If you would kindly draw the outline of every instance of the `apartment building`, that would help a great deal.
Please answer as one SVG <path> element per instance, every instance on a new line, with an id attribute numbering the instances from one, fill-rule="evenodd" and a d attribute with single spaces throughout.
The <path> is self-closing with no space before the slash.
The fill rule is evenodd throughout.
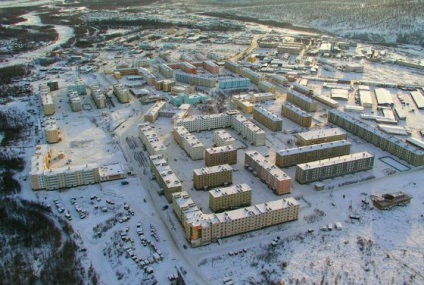
<path id="1" fill-rule="evenodd" d="M 255 93 L 250 96 L 250 99 L 252 103 L 261 103 L 272 100 L 275 100 L 277 97 L 275 93 L 267 92 L 263 92 L 261 93 Z"/>
<path id="2" fill-rule="evenodd" d="M 53 159 L 53 152 L 49 149 L 47 145 L 37 145 L 35 155 L 31 158 L 31 168 L 29 173 L 31 186 L 33 190 L 57 190 L 63 188 L 75 187 L 83 185 L 87 185 L 100 182 L 100 178 L 98 165 L 94 163 L 90 164 L 76 165 L 54 168 L 50 167 L 50 160 Z"/>
<path id="3" fill-rule="evenodd" d="M 303 163 L 334 157 L 346 155 L 350 153 L 351 143 L 346 140 L 336 141 L 299 147 L 280 150 L 276 153 L 276 160 L 275 164 L 279 167 L 288 167 Z"/>
<path id="4" fill-rule="evenodd" d="M 269 82 L 265 81 L 260 81 L 258 85 L 258 87 L 261 91 L 266 92 L 272 93 L 275 94 L 276 92 L 276 86 L 273 84 Z"/>
<path id="5" fill-rule="evenodd" d="M 292 86 L 294 90 L 307 95 L 313 95 L 313 90 L 305 85 L 295 82 L 292 85 Z"/>
<path id="6" fill-rule="evenodd" d="M 204 153 L 205 161 L 206 166 L 210 167 L 211 166 L 226 164 L 232 165 L 237 163 L 237 150 L 234 146 L 230 145 L 225 145 L 227 146 L 223 146 L 211 148 L 206 148 Z"/>
<path id="7" fill-rule="evenodd" d="M 113 87 L 113 92 L 114 94 L 118 99 L 120 103 L 128 103 L 129 101 L 129 91 L 127 88 L 120 84 L 114 84 Z"/>
<path id="8" fill-rule="evenodd" d="M 287 118 L 294 122 L 295 123 L 303 127 L 311 127 L 312 125 L 312 115 L 311 115 L 307 113 L 303 110 L 289 103 L 286 103 L 282 105 L 281 114 L 282 116 Z"/>
<path id="9" fill-rule="evenodd" d="M 144 121 L 147 121 L 151 123 L 154 123 L 159 116 L 159 112 L 165 107 L 166 103 L 165 101 L 157 101 L 144 115 Z"/>
<path id="10" fill-rule="evenodd" d="M 217 80 L 216 75 L 212 76 L 198 75 L 194 74 L 176 73 L 175 76 L 175 81 L 183 83 L 193 85 L 206 87 L 213 88 L 217 85 Z"/>
<path id="11" fill-rule="evenodd" d="M 278 75 L 268 75 L 267 77 L 271 83 L 272 83 L 284 86 L 288 84 L 288 79 L 285 78 L 285 77 Z"/>
<path id="12" fill-rule="evenodd" d="M 237 78 L 229 78 L 219 79 L 218 81 L 218 85 L 220 89 L 246 89 L 250 87 L 251 85 L 251 81 L 247 78 L 239 77 Z"/>
<path id="13" fill-rule="evenodd" d="M 203 64 L 203 68 L 209 72 L 213 74 L 219 74 L 219 66 L 217 65 L 213 62 L 208 60 L 209 61 L 204 61 Z"/>
<path id="14" fill-rule="evenodd" d="M 343 130 L 339 128 L 330 128 L 328 129 L 321 129 L 315 130 L 299 133 L 296 135 L 297 139 L 297 144 L 300 146 L 304 146 L 323 143 L 336 141 L 341 140 L 346 140 L 347 138 L 347 133 Z"/>
<path id="15" fill-rule="evenodd" d="M 308 112 L 315 112 L 317 109 L 317 104 L 315 100 L 292 89 L 288 89 L 287 91 L 287 95 L 286 100 L 291 103 Z"/>
<path id="16" fill-rule="evenodd" d="M 261 74 L 255 72 L 248 68 L 241 67 L 239 73 L 242 76 L 248 78 L 248 79 L 255 84 L 259 84 L 263 77 Z"/>
<path id="17" fill-rule="evenodd" d="M 360 152 L 358 153 L 350 154 L 338 157 L 330 158 L 296 165 L 296 180 L 301 184 L 303 184 L 340 176 L 353 173 L 372 169 L 374 164 L 374 156 L 368 152 Z"/>
<path id="18" fill-rule="evenodd" d="M 90 88 L 91 92 L 91 96 L 96 105 L 97 109 L 101 109 L 106 107 L 106 98 L 103 92 L 100 87 L 96 85 L 97 86 L 91 86 Z"/>
<path id="19" fill-rule="evenodd" d="M 172 201 L 172 194 L 178 192 L 182 192 L 182 183 L 169 165 L 168 162 L 163 155 L 160 154 L 156 155 L 150 155 L 150 164 L 151 170 L 157 182 L 164 194 L 169 203 Z"/>
<path id="20" fill-rule="evenodd" d="M 224 67 L 228 70 L 229 70 L 234 73 L 239 74 L 240 72 L 240 65 L 236 63 L 232 62 L 226 61 L 224 65 Z"/>
<path id="21" fill-rule="evenodd" d="M 70 105 L 73 112 L 78 112 L 82 110 L 82 102 L 80 97 L 76 91 L 68 91 L 68 96 Z"/>
<path id="22" fill-rule="evenodd" d="M 181 148 L 183 148 L 192 160 L 198 160 L 203 159 L 204 153 L 205 148 L 203 144 L 183 126 L 178 126 L 173 129 L 173 135 L 175 140 Z"/>
<path id="23" fill-rule="evenodd" d="M 290 193 L 291 183 L 291 178 L 287 174 L 272 163 L 267 160 L 260 154 L 256 151 L 246 151 L 245 154 L 245 167 L 250 171 L 252 171 L 253 175 L 258 176 L 261 180 L 263 182 L 268 185 L 269 188 L 277 194 L 280 195 Z"/>
<path id="24" fill-rule="evenodd" d="M 254 108 L 253 113 L 253 119 L 254 119 L 265 126 L 269 129 L 274 132 L 282 130 L 283 122 L 282 118 L 281 118 L 265 109 L 265 108 L 258 106 Z"/>
<path id="25" fill-rule="evenodd" d="M 253 145 L 257 146 L 261 146 L 265 145 L 265 141 L 266 133 L 260 128 L 241 114 L 231 115 L 232 119 L 232 126 L 242 137 L 248 141 Z"/>
<path id="26" fill-rule="evenodd" d="M 241 110 L 243 113 L 247 114 L 251 114 L 253 111 L 255 105 L 254 104 L 250 102 L 250 96 L 248 95 L 233 95 L 232 97 L 232 101 L 235 105 L 237 109 Z"/>
<path id="27" fill-rule="evenodd" d="M 180 65 L 181 70 L 185 72 L 185 73 L 196 74 L 197 74 L 197 68 L 193 65 L 187 62 L 181 62 Z"/>
<path id="28" fill-rule="evenodd" d="M 387 134 L 340 111 L 336 110 L 330 110 L 328 113 L 328 122 L 338 126 L 352 133 L 382 149 L 415 166 L 419 166 L 424 165 L 424 151 L 415 147 L 414 147 L 395 137 Z"/>
<path id="29" fill-rule="evenodd" d="M 39 88 L 39 96 L 43 113 L 45 116 L 49 116 L 54 114 L 55 112 L 53 100 L 51 95 L 49 94 L 50 90 L 48 86 L 46 85 L 40 85 Z"/>
<path id="30" fill-rule="evenodd" d="M 51 144 L 59 142 L 61 139 L 61 134 L 60 129 L 56 122 L 56 120 L 52 119 L 51 119 L 46 122 L 45 131 L 46 137 L 46 141 Z"/>
<path id="31" fill-rule="evenodd" d="M 373 104 L 372 98 L 372 94 L 369 90 L 359 90 L 359 100 L 362 106 L 362 107 L 367 108 L 372 108 Z"/>
<path id="32" fill-rule="evenodd" d="M 203 190 L 219 186 L 224 186 L 232 184 L 232 174 L 233 170 L 231 166 L 227 164 L 223 164 L 225 165 L 220 165 L 209 167 L 202 168 L 193 170 L 193 179 L 194 187 L 198 190 Z"/>
<path id="33" fill-rule="evenodd" d="M 264 203 L 216 214 L 204 214 L 193 201 L 187 192 L 183 192 L 173 194 L 173 210 L 183 226 L 185 235 L 188 242 L 194 247 L 210 244 L 222 238 L 248 232 L 298 219 L 300 209 L 298 201 L 292 197 Z"/>
<path id="34" fill-rule="evenodd" d="M 139 137 L 146 148 L 146 149 L 150 155 L 154 155 L 161 154 L 166 157 L 166 148 L 160 140 L 154 128 L 154 125 L 147 122 L 146 123 L 140 124 L 138 125 L 139 131 Z"/>
<path id="35" fill-rule="evenodd" d="M 213 141 L 214 145 L 219 147 L 220 146 L 234 145 L 236 142 L 236 140 L 225 130 L 218 130 L 213 132 Z"/>
<path id="36" fill-rule="evenodd" d="M 209 207 L 212 211 L 216 213 L 234 209 L 242 207 L 246 207 L 251 205 L 252 195 L 252 191 L 251 187 L 247 184 L 239 184 L 227 187 L 219 188 L 214 189 L 209 191 Z"/>
<path id="37" fill-rule="evenodd" d="M 301 43 L 293 42 L 284 42 L 286 43 L 281 43 L 281 44 L 277 46 L 277 50 L 278 54 L 282 54 L 287 53 L 291 54 L 298 55 L 300 54 L 304 47 L 305 46 Z"/>
<path id="38" fill-rule="evenodd" d="M 158 69 L 160 74 L 164 76 L 166 78 L 173 78 L 173 69 L 167 65 L 162 63 L 163 64 L 159 64 Z"/>

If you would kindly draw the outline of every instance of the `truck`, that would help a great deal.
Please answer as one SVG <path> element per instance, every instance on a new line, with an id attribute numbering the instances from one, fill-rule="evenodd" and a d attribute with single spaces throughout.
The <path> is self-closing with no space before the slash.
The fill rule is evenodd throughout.
<path id="1" fill-rule="evenodd" d="M 127 185 L 130 183 L 127 181 L 121 181 L 121 185 Z"/>

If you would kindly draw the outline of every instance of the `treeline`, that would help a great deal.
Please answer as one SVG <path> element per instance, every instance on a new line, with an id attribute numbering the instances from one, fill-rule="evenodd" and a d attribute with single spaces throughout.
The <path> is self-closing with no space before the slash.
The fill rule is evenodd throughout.
<path id="1" fill-rule="evenodd" d="M 67 226 L 66 232 L 63 226 L 68 224 L 60 219 L 58 224 L 53 218 L 50 208 L 38 203 L 8 198 L 2 198 L 0 202 L 0 253 L 2 257 L 0 264 L 0 276 L 1 284 L 98 284 L 97 275 L 92 268 L 85 270 L 77 255 L 78 247 L 71 237 L 73 233 L 71 227 Z"/>
<path id="2" fill-rule="evenodd" d="M 9 84 L 13 81 L 10 81 L 14 78 L 21 77 L 26 75 L 26 70 L 24 66 L 22 65 L 17 65 L 15 66 L 0 68 L 0 85 L 3 84 Z"/>
<path id="3" fill-rule="evenodd" d="M 24 131 L 30 128 L 33 124 L 26 120 L 29 116 L 21 111 L 11 110 L 0 110 L 0 130 L 3 134 L 3 139 L 0 144 L 3 146 L 7 146 L 16 141 L 22 138 Z"/>

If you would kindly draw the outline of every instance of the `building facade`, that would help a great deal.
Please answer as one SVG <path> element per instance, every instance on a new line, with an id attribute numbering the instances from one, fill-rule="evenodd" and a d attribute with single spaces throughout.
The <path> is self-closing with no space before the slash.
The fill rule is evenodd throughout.
<path id="1" fill-rule="evenodd" d="M 214 189 L 209 191 L 209 207 L 212 211 L 216 213 L 234 209 L 242 207 L 246 207 L 251 205 L 252 194 L 252 190 L 250 186 L 246 184 L 239 184 L 227 187 L 219 188 Z"/>
<path id="2" fill-rule="evenodd" d="M 181 192 L 182 190 L 182 184 L 181 182 L 172 169 L 169 165 L 167 160 L 165 159 L 163 155 L 159 154 L 160 155 L 150 155 L 150 164 L 151 170 L 157 182 L 164 194 L 169 203 L 172 201 L 172 193 Z"/>
<path id="3" fill-rule="evenodd" d="M 228 146 L 223 146 L 211 148 L 206 148 L 204 153 L 205 161 L 206 166 L 211 167 L 209 166 L 214 166 L 223 164 L 227 164 L 231 165 L 237 163 L 237 150 L 234 146 L 230 145 L 226 145 Z"/>
<path id="4" fill-rule="evenodd" d="M 232 174 L 233 170 L 231 166 L 227 164 L 223 164 L 225 165 L 220 165 L 209 167 L 202 168 L 193 170 L 193 181 L 195 189 L 199 190 L 203 190 L 219 186 L 226 186 L 232 184 Z"/>
<path id="5" fill-rule="evenodd" d="M 306 146 L 315 144 L 319 144 L 347 139 L 347 133 L 343 130 L 339 128 L 332 128 L 328 129 L 322 129 L 299 133 L 296 135 L 297 139 L 297 144 L 300 146 Z"/>
<path id="6" fill-rule="evenodd" d="M 274 132 L 282 130 L 283 122 L 282 118 L 281 118 L 265 109 L 266 108 L 256 106 L 253 111 L 253 118 L 265 126 L 269 129 Z"/>
<path id="7" fill-rule="evenodd" d="M 275 164 L 279 167 L 288 167 L 312 161 L 320 160 L 328 158 L 346 155 L 350 153 L 351 143 L 345 140 L 341 140 L 339 141 L 331 142 L 300 147 L 280 150 L 276 153 L 276 160 Z"/>
<path id="8" fill-rule="evenodd" d="M 368 152 L 359 152 L 361 153 L 356 153 L 333 158 L 315 161 L 296 165 L 296 180 L 301 184 L 303 184 L 340 176 L 353 173 L 372 169 L 374 164 L 374 156 Z"/>
<path id="9" fill-rule="evenodd" d="M 260 154 L 256 151 L 247 151 L 245 154 L 245 167 L 252 171 L 253 175 L 258 176 L 261 180 L 263 182 L 268 185 L 270 189 L 279 195 L 288 194 L 291 190 L 291 178 L 284 172 L 276 166 L 268 161 Z"/>

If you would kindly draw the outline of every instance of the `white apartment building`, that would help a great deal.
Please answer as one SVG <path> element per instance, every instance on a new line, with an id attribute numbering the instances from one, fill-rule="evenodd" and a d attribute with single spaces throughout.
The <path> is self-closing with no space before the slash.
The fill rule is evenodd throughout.
<path id="1" fill-rule="evenodd" d="M 105 108 L 106 106 L 106 98 L 103 92 L 99 86 L 91 86 L 90 88 L 91 92 L 91 95 L 98 109 Z"/>
<path id="2" fill-rule="evenodd" d="M 163 154 L 166 158 L 166 148 L 158 137 L 158 136 L 154 128 L 154 125 L 147 122 L 146 123 L 140 124 L 138 125 L 139 129 L 139 136 L 141 140 L 145 146 L 149 154 L 152 155 Z"/>
<path id="3" fill-rule="evenodd" d="M 209 205 L 210 209 L 214 212 L 220 212 L 237 208 L 249 206 L 251 205 L 252 191 L 251 187 L 247 184 L 238 184 L 236 185 L 227 187 L 219 188 L 214 189 L 209 191 Z"/>
<path id="4" fill-rule="evenodd" d="M 266 133 L 260 128 L 241 114 L 237 114 L 239 115 L 233 115 L 232 118 L 232 127 L 244 138 L 256 146 L 261 146 L 265 145 L 265 141 Z"/>
<path id="5" fill-rule="evenodd" d="M 214 131 L 213 136 L 213 142 L 217 147 L 221 146 L 234 145 L 236 141 L 226 130 L 223 129 L 221 130 Z"/>
<path id="6" fill-rule="evenodd" d="M 120 103 L 128 103 L 129 101 L 129 91 L 127 88 L 120 84 L 114 84 L 113 87 L 113 92 L 118 99 Z"/>
<path id="7" fill-rule="evenodd" d="M 154 123 L 159 116 L 159 112 L 165 107 L 166 103 L 165 101 L 157 101 L 144 115 L 144 120 L 150 122 L 150 123 Z"/>
<path id="8" fill-rule="evenodd" d="M 204 153 L 205 148 L 203 144 L 183 126 L 179 126 L 174 128 L 173 131 L 174 138 L 177 143 L 185 150 L 192 160 L 198 160 L 203 159 Z"/>
<path id="9" fill-rule="evenodd" d="M 174 193 L 182 191 L 182 184 L 181 182 L 172 169 L 169 165 L 167 160 L 165 159 L 163 155 L 159 154 L 160 155 L 150 155 L 150 164 L 151 170 L 158 184 L 163 191 L 165 196 L 170 203 L 172 199 L 172 193 Z"/>

